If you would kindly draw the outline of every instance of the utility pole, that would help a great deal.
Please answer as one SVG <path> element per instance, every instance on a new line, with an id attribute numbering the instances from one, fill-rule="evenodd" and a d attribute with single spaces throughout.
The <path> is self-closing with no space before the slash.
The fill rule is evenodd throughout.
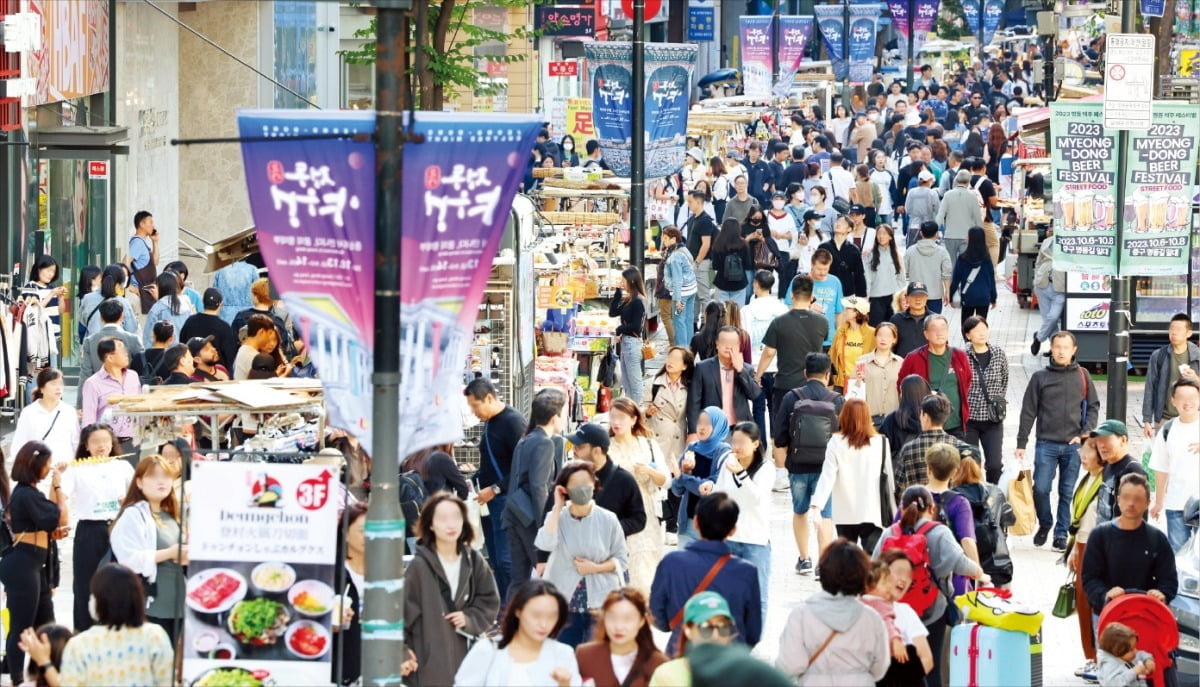
<path id="1" fill-rule="evenodd" d="M 907 0 L 907 22 L 908 26 L 907 57 L 907 78 L 906 87 L 909 92 L 916 92 L 914 64 L 915 59 L 914 50 L 915 39 L 914 32 L 914 26 L 915 0 Z"/>
<path id="2" fill-rule="evenodd" d="M 1117 212 L 1116 236 L 1114 249 L 1116 254 L 1116 272 L 1111 281 L 1108 342 L 1109 346 L 1107 385 L 1107 417 L 1125 421 L 1127 408 L 1127 384 L 1130 349 L 1130 278 L 1120 276 L 1120 258 L 1126 220 L 1123 212 Z M 1129 132 L 1123 129 L 1118 132 L 1118 157 L 1116 207 L 1124 209 L 1125 202 L 1128 156 Z M 1133 33 L 1136 29 L 1136 3 L 1132 0 L 1123 0 L 1121 14 L 1121 33 Z"/>
<path id="3" fill-rule="evenodd" d="M 773 13 L 772 28 L 772 84 L 776 83 L 780 78 L 780 69 L 781 67 L 779 59 L 781 45 L 780 40 L 780 26 L 781 4 L 784 0 L 775 0 Z"/>
<path id="4" fill-rule="evenodd" d="M 841 100 L 849 111 L 851 108 L 851 99 L 849 95 L 850 86 L 849 71 L 850 62 L 848 50 L 850 26 L 850 17 L 849 6 L 850 0 L 842 0 L 843 8 L 842 56 L 842 60 L 846 67 L 846 77 L 842 84 Z M 831 118 L 833 113 L 828 113 Z"/>
<path id="5" fill-rule="evenodd" d="M 978 55 L 981 65 L 985 63 L 984 39 L 983 39 L 985 31 L 984 27 L 985 19 L 985 0 L 978 0 L 979 7 L 978 12 L 979 21 L 978 22 Z"/>
<path id="6" fill-rule="evenodd" d="M 409 11 L 412 0 L 377 0 L 376 135 L 375 311 L 372 433 L 374 465 L 370 500 L 365 526 L 366 562 L 362 620 L 362 656 L 363 684 L 372 687 L 402 685 L 401 667 L 406 655 L 403 649 L 404 624 L 403 551 L 405 539 L 405 522 L 398 498 L 400 399 L 399 393 L 400 371 L 400 239 L 403 111 L 414 95 L 409 92 L 407 40 L 410 29 Z M 423 32 L 424 1 L 418 15 L 418 30 Z"/>
<path id="7" fill-rule="evenodd" d="M 630 193 L 630 264 L 637 270 L 644 273 L 645 235 L 645 102 L 645 73 L 644 56 L 645 0 L 634 0 L 633 5 L 632 77 L 633 83 L 632 112 L 631 182 Z"/>

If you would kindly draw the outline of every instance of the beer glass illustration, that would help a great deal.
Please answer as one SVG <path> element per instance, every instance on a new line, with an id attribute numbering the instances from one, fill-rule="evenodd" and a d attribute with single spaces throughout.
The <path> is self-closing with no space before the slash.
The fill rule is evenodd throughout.
<path id="1" fill-rule="evenodd" d="M 1099 196 L 1095 198 L 1094 211 L 1094 216 L 1096 228 L 1108 228 L 1113 226 L 1115 209 L 1115 201 L 1110 197 L 1101 197 Z"/>
<path id="2" fill-rule="evenodd" d="M 1149 229 L 1152 231 L 1164 231 L 1167 227 L 1167 217 L 1170 194 L 1166 191 L 1153 193 L 1150 197 L 1149 206 Z"/>
<path id="3" fill-rule="evenodd" d="M 1149 198 L 1142 194 L 1135 194 L 1132 200 L 1136 222 L 1136 231 L 1140 232 L 1144 232 L 1148 230 L 1149 208 Z"/>
<path id="4" fill-rule="evenodd" d="M 1191 209 L 1190 204 L 1186 198 L 1180 197 L 1172 197 L 1169 202 L 1168 209 L 1168 228 L 1175 229 L 1188 228 Z"/>
<path id="5" fill-rule="evenodd" d="M 1075 216 L 1075 227 L 1082 228 L 1092 228 L 1094 223 L 1094 192 L 1088 191 L 1080 191 L 1075 194 L 1074 212 Z"/>
<path id="6" fill-rule="evenodd" d="M 1063 229 L 1070 229 L 1074 227 L 1074 219 L 1075 215 L 1074 208 L 1074 196 L 1071 192 L 1064 191 L 1055 193 L 1055 199 L 1060 211 L 1055 214 L 1061 219 Z"/>

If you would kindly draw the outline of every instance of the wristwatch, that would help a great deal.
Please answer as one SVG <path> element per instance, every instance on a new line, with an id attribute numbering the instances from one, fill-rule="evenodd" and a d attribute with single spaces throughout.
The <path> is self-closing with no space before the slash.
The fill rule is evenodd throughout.
<path id="1" fill-rule="evenodd" d="M 502 490 L 501 486 L 497 483 L 490 486 L 494 493 L 494 496 L 498 496 L 502 494 Z"/>
<path id="2" fill-rule="evenodd" d="M 53 662 L 47 662 L 38 666 L 39 670 L 44 674 L 47 670 L 54 667 Z"/>

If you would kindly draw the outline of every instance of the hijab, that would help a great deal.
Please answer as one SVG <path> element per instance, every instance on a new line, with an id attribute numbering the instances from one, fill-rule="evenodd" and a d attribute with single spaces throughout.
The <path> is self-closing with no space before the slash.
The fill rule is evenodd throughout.
<path id="1" fill-rule="evenodd" d="M 698 440 L 689 444 L 687 448 L 701 455 L 715 457 L 724 449 L 729 450 L 726 441 L 729 435 L 729 424 L 724 412 L 721 408 L 714 406 L 708 406 L 702 411 L 709 417 L 712 427 L 712 432 L 708 438 L 703 440 Z"/>

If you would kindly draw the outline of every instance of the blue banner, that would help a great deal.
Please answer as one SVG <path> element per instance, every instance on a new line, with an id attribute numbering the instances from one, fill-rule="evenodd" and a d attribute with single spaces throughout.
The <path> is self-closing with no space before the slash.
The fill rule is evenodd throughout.
<path id="1" fill-rule="evenodd" d="M 844 8 L 839 5 L 818 5 L 814 7 L 815 17 L 833 68 L 835 79 L 840 80 L 846 80 L 848 76 L 847 66 L 843 52 L 843 45 L 846 38 L 843 34 L 844 21 L 843 23 Z"/>
<path id="2" fill-rule="evenodd" d="M 881 6 L 874 4 L 868 5 L 850 5 L 850 33 L 848 43 L 849 81 L 859 83 L 868 83 L 875 68 L 875 50 L 879 16 L 881 12 Z"/>
<path id="3" fill-rule="evenodd" d="M 1141 0 L 1141 14 L 1146 17 L 1163 17 L 1165 10 L 1165 0 Z"/>
<path id="4" fill-rule="evenodd" d="M 984 0 L 962 0 L 962 7 L 964 17 L 969 34 L 973 37 L 978 37 L 980 28 L 980 10 Z"/>
<path id="5" fill-rule="evenodd" d="M 686 150 L 686 133 L 692 73 L 698 49 L 691 44 L 645 44 L 645 84 L 633 84 L 630 68 L 632 61 L 632 44 L 627 42 L 585 43 L 585 50 L 592 87 L 593 116 L 603 156 L 617 176 L 627 177 L 631 175 L 632 135 L 632 88 L 644 88 L 645 136 L 645 178 L 651 179 L 668 175 L 680 169 Z"/>
<path id="6" fill-rule="evenodd" d="M 1003 16 L 1004 4 L 1004 0 L 985 0 L 983 22 L 984 30 L 984 46 L 989 45 L 992 41 L 994 36 L 1000 25 Z"/>
<path id="7" fill-rule="evenodd" d="M 688 41 L 714 41 L 715 7 L 711 0 L 691 0 L 688 7 Z"/>

